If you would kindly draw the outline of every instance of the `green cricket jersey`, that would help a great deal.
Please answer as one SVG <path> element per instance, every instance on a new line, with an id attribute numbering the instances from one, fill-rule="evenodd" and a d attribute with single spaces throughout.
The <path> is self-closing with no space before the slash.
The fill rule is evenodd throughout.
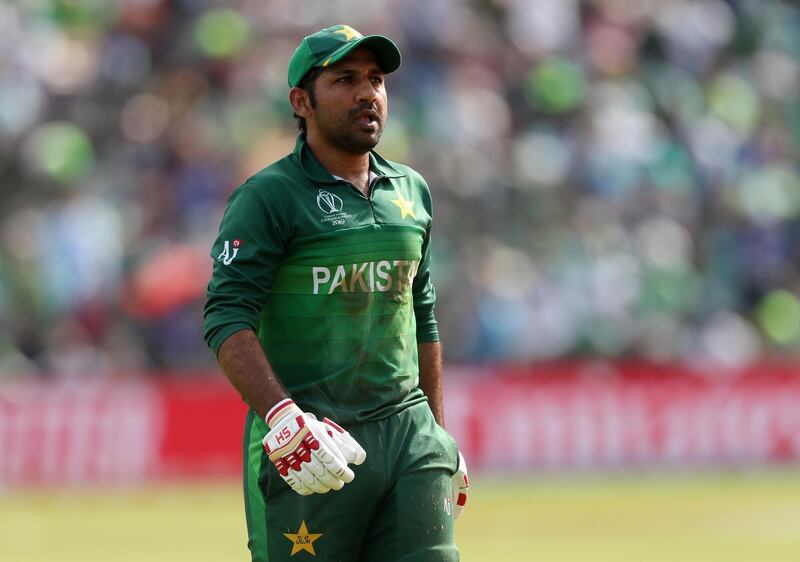
<path id="1" fill-rule="evenodd" d="M 258 173 L 235 190 L 230 199 L 211 255 L 215 260 L 205 311 L 205 339 L 215 354 L 226 337 L 242 329 L 254 329 L 276 374 L 302 409 L 346 423 L 380 419 L 426 398 L 418 388 L 417 343 L 439 340 L 434 314 L 435 292 L 429 275 L 431 214 L 431 195 L 422 177 L 412 169 L 370 153 L 370 169 L 374 177 L 369 199 L 348 182 L 336 179 L 323 168 L 299 134 L 294 152 Z"/>

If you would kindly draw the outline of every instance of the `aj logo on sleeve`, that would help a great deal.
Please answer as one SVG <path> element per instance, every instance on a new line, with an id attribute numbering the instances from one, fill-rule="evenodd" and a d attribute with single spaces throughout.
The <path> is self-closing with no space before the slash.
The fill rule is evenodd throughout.
<path id="1" fill-rule="evenodd" d="M 237 255 L 242 242 L 240 239 L 235 239 L 231 242 L 225 239 L 223 250 L 217 258 L 218 261 L 222 261 L 223 265 L 229 265 L 235 259 Z M 231 246 L 234 248 L 231 254 Z"/>

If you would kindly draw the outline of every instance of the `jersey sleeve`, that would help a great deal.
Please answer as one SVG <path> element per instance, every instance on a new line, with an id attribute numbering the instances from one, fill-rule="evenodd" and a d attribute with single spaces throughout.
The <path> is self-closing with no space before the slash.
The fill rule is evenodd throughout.
<path id="1" fill-rule="evenodd" d="M 212 276 L 207 288 L 207 297 L 204 313 L 204 338 L 215 355 L 226 338 L 243 329 L 258 330 L 261 313 L 266 301 L 272 282 L 273 276 L 287 245 L 288 228 L 283 209 L 260 193 L 257 185 L 250 180 L 235 190 L 229 200 L 223 217 L 218 236 L 212 247 L 211 256 L 214 260 Z"/>
<path id="2" fill-rule="evenodd" d="M 422 248 L 420 263 L 412 285 L 413 298 L 416 323 L 417 343 L 439 342 L 438 326 L 434 314 L 434 310 L 436 298 L 435 289 L 430 276 L 431 251 L 430 247 L 431 237 L 432 216 L 431 199 L 428 187 L 424 180 L 418 176 L 418 180 L 420 184 L 420 189 L 426 209 L 431 219 L 427 226 Z"/>

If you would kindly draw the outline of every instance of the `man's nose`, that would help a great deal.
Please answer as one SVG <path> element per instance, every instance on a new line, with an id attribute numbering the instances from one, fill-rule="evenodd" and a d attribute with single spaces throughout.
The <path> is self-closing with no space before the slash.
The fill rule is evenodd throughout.
<path id="1" fill-rule="evenodd" d="M 359 102 L 372 101 L 378 98 L 378 93 L 376 88 L 371 79 L 367 78 L 359 82 L 359 87 L 357 91 L 357 97 Z"/>

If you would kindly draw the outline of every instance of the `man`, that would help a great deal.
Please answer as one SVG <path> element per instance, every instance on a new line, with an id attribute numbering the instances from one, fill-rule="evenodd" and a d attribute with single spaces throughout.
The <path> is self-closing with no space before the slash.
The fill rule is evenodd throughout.
<path id="1" fill-rule="evenodd" d="M 400 67 L 401 57 L 396 45 L 386 37 L 363 35 L 341 24 L 304 37 L 288 65 L 289 99 L 301 130 L 294 152 L 250 178 L 232 194 L 211 256 L 216 259 L 205 311 L 205 337 L 226 374 L 250 407 L 244 437 L 244 487 L 250 549 L 253 561 L 279 561 L 294 557 L 344 561 L 458 561 L 452 522 L 464 505 L 468 488 L 465 465 L 452 438 L 443 428 L 440 348 L 434 312 L 435 293 L 429 277 L 431 213 L 430 193 L 423 179 L 411 168 L 385 160 L 372 151 L 379 141 L 388 114 L 384 76 Z"/>

